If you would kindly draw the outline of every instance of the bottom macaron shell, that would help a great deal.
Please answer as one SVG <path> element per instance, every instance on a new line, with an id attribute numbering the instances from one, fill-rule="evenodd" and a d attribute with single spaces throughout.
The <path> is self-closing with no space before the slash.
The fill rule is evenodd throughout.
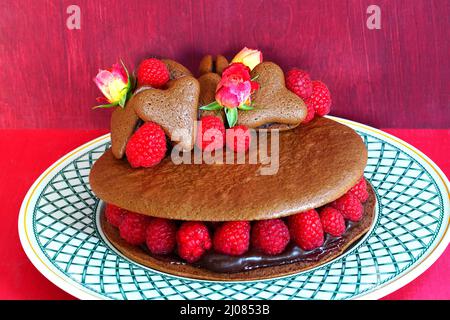
<path id="1" fill-rule="evenodd" d="M 314 268 L 334 259 L 342 254 L 353 244 L 369 231 L 374 220 L 375 216 L 376 198 L 373 189 L 367 182 L 369 195 L 368 199 L 364 204 L 364 214 L 362 219 L 345 233 L 342 237 L 344 240 L 341 246 L 332 248 L 327 251 L 316 261 L 305 261 L 269 267 L 264 267 L 246 271 L 234 273 L 218 273 L 191 265 L 172 257 L 153 257 L 142 247 L 130 245 L 120 237 L 118 230 L 107 222 L 104 213 L 101 214 L 101 227 L 106 237 L 118 251 L 131 260 L 143 265 L 159 271 L 177 276 L 194 279 L 216 281 L 238 281 L 261 280 L 289 275 Z"/>

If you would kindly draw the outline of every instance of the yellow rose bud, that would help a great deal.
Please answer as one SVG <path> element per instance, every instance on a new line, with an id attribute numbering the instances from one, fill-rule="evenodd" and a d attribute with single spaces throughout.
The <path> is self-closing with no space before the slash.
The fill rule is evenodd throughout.
<path id="1" fill-rule="evenodd" d="M 252 70 L 255 66 L 262 62 L 263 59 L 262 54 L 259 50 L 250 49 L 246 47 L 245 47 L 232 59 L 231 63 L 239 62 L 242 63 L 248 67 Z"/>

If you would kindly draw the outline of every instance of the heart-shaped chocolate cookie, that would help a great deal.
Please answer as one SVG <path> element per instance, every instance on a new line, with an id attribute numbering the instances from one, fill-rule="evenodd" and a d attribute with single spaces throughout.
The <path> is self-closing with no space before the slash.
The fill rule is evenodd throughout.
<path id="1" fill-rule="evenodd" d="M 126 108 L 116 107 L 112 114 L 110 123 L 111 129 L 111 147 L 113 155 L 118 159 L 121 159 L 125 153 L 126 146 L 129 139 L 135 130 L 139 122 L 139 118 L 136 114 L 133 108 L 128 107 L 128 102 L 125 107 Z"/>
<path id="2" fill-rule="evenodd" d="M 173 60 L 169 59 L 162 59 L 169 71 L 170 79 L 172 80 L 177 79 L 184 76 L 192 76 L 192 73 L 186 67 L 179 63 Z"/>
<path id="3" fill-rule="evenodd" d="M 260 87 L 252 96 L 252 100 L 253 110 L 239 112 L 238 125 L 245 125 L 250 128 L 257 128 L 263 126 L 268 127 L 275 125 L 280 128 L 286 127 L 281 125 L 288 125 L 287 128 L 300 124 L 307 115 L 307 110 L 303 100 L 290 91 L 285 86 L 285 79 L 282 69 L 276 64 L 272 62 L 264 62 L 257 65 L 251 72 L 251 77 L 256 78 L 255 81 L 259 83 Z"/>
<path id="4" fill-rule="evenodd" d="M 111 147 L 113 155 L 118 159 L 122 158 L 125 153 L 126 145 L 129 139 L 137 127 L 140 120 L 133 107 L 129 107 L 129 101 L 125 108 L 116 107 L 111 116 Z M 170 79 L 174 80 L 186 76 L 192 76 L 192 73 L 185 67 L 181 64 L 171 59 L 163 59 L 162 61 L 165 63 L 169 71 Z M 143 91 L 151 89 L 153 88 L 149 86 L 137 87 L 134 93 L 136 95 Z"/>
<path id="5" fill-rule="evenodd" d="M 186 76 L 170 81 L 167 89 L 163 90 L 157 89 L 147 89 L 140 92 L 133 96 L 127 103 L 126 108 L 132 108 L 138 117 L 144 121 L 151 121 L 160 125 L 169 137 L 173 140 L 181 139 L 179 143 L 183 150 L 190 150 L 194 147 L 196 128 L 198 102 L 200 91 L 200 86 L 197 80 L 190 76 Z"/>

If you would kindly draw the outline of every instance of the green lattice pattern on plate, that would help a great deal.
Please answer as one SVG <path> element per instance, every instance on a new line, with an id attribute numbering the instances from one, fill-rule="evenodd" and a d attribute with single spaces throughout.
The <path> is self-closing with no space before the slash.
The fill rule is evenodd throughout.
<path id="1" fill-rule="evenodd" d="M 92 292 L 108 298 L 121 299 L 336 299 L 347 299 L 369 292 L 397 277 L 416 263 L 432 244 L 442 225 L 443 218 L 442 195 L 431 176 L 420 163 L 399 148 L 374 136 L 359 132 L 368 147 L 369 157 L 365 175 L 376 189 L 379 213 L 374 227 L 368 236 L 344 255 L 321 267 L 289 277 L 264 281 L 232 283 L 199 281 L 162 274 L 134 263 L 121 256 L 102 239 L 97 228 L 95 214 L 99 201 L 90 190 L 88 178 L 91 165 L 109 146 L 108 142 L 87 151 L 56 174 L 40 195 L 33 213 L 33 226 L 36 239 L 42 251 L 52 264 L 67 276 Z"/>

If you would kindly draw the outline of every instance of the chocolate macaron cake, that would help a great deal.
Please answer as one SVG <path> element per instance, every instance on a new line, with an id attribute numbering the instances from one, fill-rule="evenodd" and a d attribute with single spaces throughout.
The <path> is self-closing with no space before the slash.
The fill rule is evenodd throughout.
<path id="1" fill-rule="evenodd" d="M 312 81 L 305 71 L 293 69 L 285 74 L 277 64 L 263 61 L 260 51 L 245 48 L 229 62 L 224 56 L 206 56 L 200 63 L 198 79 L 187 68 L 172 60 L 148 59 L 139 64 L 134 82 L 124 65 L 114 65 L 111 71 L 101 70 L 95 80 L 109 103 L 98 107 L 114 107 L 111 122 L 111 147 L 93 165 L 89 178 L 92 191 L 103 201 L 101 217 L 102 231 L 114 247 L 131 260 L 154 269 L 174 275 L 207 280 L 230 280 L 239 281 L 265 279 L 292 274 L 319 266 L 341 255 L 370 229 L 375 213 L 375 197 L 372 188 L 362 175 L 367 161 L 367 150 L 362 140 L 354 130 L 324 116 L 330 111 L 331 99 L 327 86 L 319 81 Z"/>

